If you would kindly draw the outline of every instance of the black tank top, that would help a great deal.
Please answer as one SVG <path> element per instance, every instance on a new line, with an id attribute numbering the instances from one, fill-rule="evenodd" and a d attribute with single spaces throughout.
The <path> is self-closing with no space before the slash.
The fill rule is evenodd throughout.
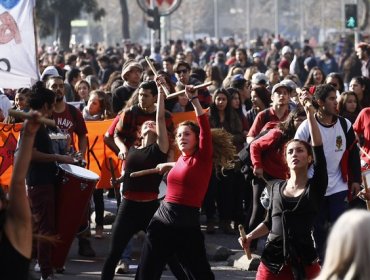
<path id="1" fill-rule="evenodd" d="M 125 171 L 123 186 L 124 191 L 139 192 L 149 192 L 158 193 L 159 191 L 158 189 L 163 175 L 153 174 L 139 177 L 131 178 L 130 175 L 132 172 L 141 171 L 141 170 L 155 168 L 159 163 L 163 163 L 167 161 L 167 154 L 163 153 L 156 142 L 144 148 L 139 149 L 132 146 L 130 149 L 126 160 Z"/>
<path id="2" fill-rule="evenodd" d="M 12 245 L 3 230 L 0 234 L 0 279 L 5 280 L 15 280 L 13 279 L 22 280 L 27 280 L 28 278 L 30 259 L 28 259 L 18 252 Z"/>

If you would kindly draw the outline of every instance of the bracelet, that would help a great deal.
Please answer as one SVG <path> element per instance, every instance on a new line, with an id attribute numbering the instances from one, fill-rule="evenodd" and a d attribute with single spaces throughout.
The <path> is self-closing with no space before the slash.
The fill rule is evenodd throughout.
<path id="1" fill-rule="evenodd" d="M 190 101 L 188 102 L 192 102 L 193 100 L 198 98 L 198 96 L 194 96 L 188 100 Z"/>

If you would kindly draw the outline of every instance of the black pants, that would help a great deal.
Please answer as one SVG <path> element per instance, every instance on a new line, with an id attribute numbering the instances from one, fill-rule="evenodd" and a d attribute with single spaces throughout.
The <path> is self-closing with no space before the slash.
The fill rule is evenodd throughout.
<path id="1" fill-rule="evenodd" d="M 122 202 L 119 208 L 118 213 L 112 228 L 112 238 L 109 252 L 102 271 L 102 280 L 113 279 L 115 272 L 115 268 L 118 262 L 121 258 L 122 253 L 133 235 L 141 230 L 145 230 L 159 205 L 159 202 L 156 200 L 148 202 L 139 202 L 128 200 L 123 198 Z"/>
<path id="2" fill-rule="evenodd" d="M 95 189 L 93 193 L 93 199 L 95 207 L 95 222 L 97 226 L 103 226 L 104 224 L 104 204 L 103 193 L 103 189 Z"/>
<path id="3" fill-rule="evenodd" d="M 143 247 L 141 259 L 135 279 L 149 280 L 150 279 L 160 279 L 162 274 L 163 269 L 166 263 L 172 256 L 176 256 L 184 269 L 189 273 L 191 278 L 196 279 L 214 279 L 214 275 L 207 260 L 203 234 L 201 233 L 200 226 L 188 227 L 175 227 L 164 223 L 154 218 L 149 225 L 145 241 Z"/>
<path id="4" fill-rule="evenodd" d="M 264 219 L 266 211 L 263 207 L 260 201 L 260 198 L 263 191 L 266 185 L 266 184 L 262 179 L 258 178 L 254 178 L 252 182 L 253 197 L 252 204 L 252 212 L 251 217 L 249 223 L 249 228 L 248 232 L 249 232 L 255 229 Z M 258 239 L 254 239 L 254 241 L 253 239 L 250 246 L 252 250 L 257 248 Z"/>
<path id="5" fill-rule="evenodd" d="M 216 203 L 220 221 L 221 220 L 239 220 L 242 210 L 242 203 L 241 190 L 240 186 L 237 181 L 237 177 L 233 170 L 228 170 L 224 171 L 225 177 L 221 173 L 217 176 L 213 171 L 210 181 L 209 185 L 203 204 L 203 209 L 205 212 L 208 220 L 213 220 L 216 212 Z"/>

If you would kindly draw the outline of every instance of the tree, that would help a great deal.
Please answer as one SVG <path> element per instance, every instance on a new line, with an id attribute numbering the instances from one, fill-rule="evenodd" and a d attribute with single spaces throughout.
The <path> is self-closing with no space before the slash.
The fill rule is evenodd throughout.
<path id="1" fill-rule="evenodd" d="M 122 22 L 122 35 L 123 39 L 128 39 L 130 38 L 129 19 L 129 14 L 128 9 L 127 0 L 119 0 L 121 8 Z"/>
<path id="2" fill-rule="evenodd" d="M 62 50 L 68 50 L 71 34 L 71 21 L 77 18 L 81 15 L 81 12 L 85 12 L 94 16 L 94 20 L 100 20 L 105 14 L 105 9 L 99 8 L 96 0 L 45 0 L 41 1 L 36 1 L 36 12 L 37 24 L 39 28 L 40 37 L 44 37 L 50 35 L 55 31 L 60 42 L 60 46 Z"/>

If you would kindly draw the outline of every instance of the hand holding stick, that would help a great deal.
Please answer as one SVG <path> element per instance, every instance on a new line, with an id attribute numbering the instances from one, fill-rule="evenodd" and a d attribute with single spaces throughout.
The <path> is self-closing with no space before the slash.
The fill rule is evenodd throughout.
<path id="1" fill-rule="evenodd" d="M 25 112 L 12 109 L 8 109 L 10 110 L 8 112 L 10 116 L 12 116 L 16 118 L 29 119 L 33 119 L 33 116 L 31 112 Z M 56 127 L 55 121 L 54 120 L 43 117 L 39 117 L 41 118 L 38 118 L 38 122 L 42 123 L 48 126 Z"/>
<path id="2" fill-rule="evenodd" d="M 243 225 L 239 224 L 238 227 L 240 235 L 240 236 L 242 239 L 242 241 L 247 240 L 246 235 Z M 244 248 L 245 253 L 249 261 L 250 260 L 252 259 L 251 253 L 249 249 L 250 248 Z"/>
<path id="3" fill-rule="evenodd" d="M 147 175 L 159 173 L 159 169 L 155 168 L 151 168 L 153 169 L 147 169 L 135 172 L 132 172 L 130 175 L 130 177 L 135 178 L 133 177 L 138 177 Z"/>
<path id="4" fill-rule="evenodd" d="M 363 185 L 364 183 L 364 187 L 366 194 L 368 191 L 368 186 L 366 178 L 366 176 L 362 175 Z M 367 198 L 365 201 L 366 201 L 367 210 L 370 211 L 370 202 Z"/>
<path id="5" fill-rule="evenodd" d="M 108 158 L 110 171 L 112 180 L 114 182 L 116 181 L 116 177 L 115 175 L 114 168 L 113 159 L 110 157 Z"/>
<path id="6" fill-rule="evenodd" d="M 158 78 L 158 74 L 155 68 L 149 58 L 146 55 L 145 59 L 148 64 L 148 65 L 154 74 L 156 78 L 157 76 Z M 162 88 L 166 96 L 170 95 L 170 93 L 166 86 L 165 85 L 161 85 Z"/>
<path id="7" fill-rule="evenodd" d="M 113 160 L 111 157 L 108 158 L 110 171 L 111 174 L 112 182 L 116 182 L 116 176 L 115 176 Z M 114 190 L 114 192 L 117 202 L 117 203 L 119 207 L 120 197 L 120 196 L 118 188 L 115 187 L 116 183 L 113 183 L 112 186 Z"/>
<path id="8" fill-rule="evenodd" d="M 166 96 L 166 99 L 169 99 L 174 98 L 180 95 L 185 93 L 185 88 L 184 90 L 178 91 L 174 93 L 170 94 Z M 211 84 L 212 86 L 212 82 L 208 82 L 198 85 L 194 86 L 193 89 L 195 90 L 210 86 Z"/>

